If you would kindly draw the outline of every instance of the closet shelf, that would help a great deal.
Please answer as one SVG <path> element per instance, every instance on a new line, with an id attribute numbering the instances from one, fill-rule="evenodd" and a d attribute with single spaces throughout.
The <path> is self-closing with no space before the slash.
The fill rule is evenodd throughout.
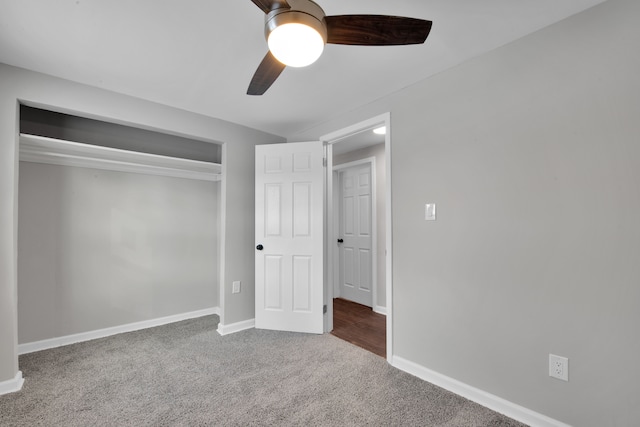
<path id="1" fill-rule="evenodd" d="M 220 181 L 222 168 L 220 164 L 131 151 L 62 140 L 58 139 L 27 134 L 20 134 L 20 161 L 49 164 L 80 167 L 163 176 L 209 181 Z"/>

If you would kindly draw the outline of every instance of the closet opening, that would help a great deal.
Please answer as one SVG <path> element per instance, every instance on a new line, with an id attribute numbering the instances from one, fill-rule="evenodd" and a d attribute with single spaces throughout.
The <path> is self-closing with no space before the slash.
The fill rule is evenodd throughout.
<path id="1" fill-rule="evenodd" d="M 189 318 L 220 313 L 220 192 L 222 144 L 69 114 L 20 105 L 20 150 L 18 200 L 18 353 L 25 353 Z"/>

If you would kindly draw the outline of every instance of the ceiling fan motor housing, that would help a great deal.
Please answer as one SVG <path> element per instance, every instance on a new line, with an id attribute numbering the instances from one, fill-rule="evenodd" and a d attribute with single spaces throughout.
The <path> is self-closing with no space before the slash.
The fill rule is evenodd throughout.
<path id="1" fill-rule="evenodd" d="M 321 7 L 311 0 L 289 0 L 288 2 L 292 8 L 277 8 L 265 15 L 265 37 L 268 41 L 270 33 L 280 25 L 293 23 L 304 24 L 316 30 L 321 36 L 325 44 L 327 40 L 327 27 L 324 19 L 325 13 Z"/>

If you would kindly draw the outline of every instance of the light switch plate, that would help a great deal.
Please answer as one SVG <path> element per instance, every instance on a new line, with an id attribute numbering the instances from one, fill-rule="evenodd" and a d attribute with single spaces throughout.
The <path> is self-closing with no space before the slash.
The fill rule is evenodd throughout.
<path id="1" fill-rule="evenodd" d="M 427 203 L 425 206 L 425 220 L 430 221 L 435 221 L 436 219 L 436 207 L 435 203 Z"/>
<path id="2" fill-rule="evenodd" d="M 232 284 L 232 293 L 240 293 L 241 291 L 241 282 L 239 281 L 234 281 Z"/>

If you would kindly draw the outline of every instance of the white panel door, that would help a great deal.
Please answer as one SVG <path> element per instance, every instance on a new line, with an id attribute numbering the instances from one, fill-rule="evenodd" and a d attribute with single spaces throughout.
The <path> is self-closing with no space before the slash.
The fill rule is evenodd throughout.
<path id="1" fill-rule="evenodd" d="M 321 141 L 313 142 L 276 144 L 256 146 L 256 210 L 255 219 L 256 245 L 255 268 L 255 324 L 256 328 L 313 333 L 323 333 L 323 240 L 324 184 L 323 147 Z"/>
<path id="2" fill-rule="evenodd" d="M 339 269 L 340 297 L 368 306 L 372 308 L 372 188 L 371 169 L 370 165 L 362 165 L 339 172 L 340 194 L 339 241 Z"/>

